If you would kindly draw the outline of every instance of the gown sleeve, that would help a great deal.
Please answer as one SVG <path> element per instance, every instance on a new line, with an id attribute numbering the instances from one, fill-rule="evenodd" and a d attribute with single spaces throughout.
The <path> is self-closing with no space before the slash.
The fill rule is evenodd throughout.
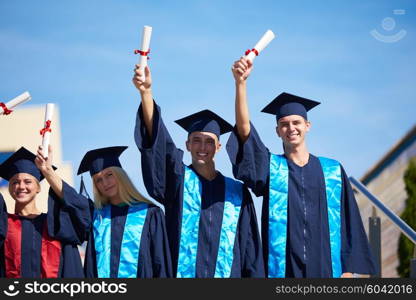
<path id="1" fill-rule="evenodd" d="M 179 184 L 179 179 L 183 171 L 183 151 L 176 147 L 165 126 L 161 117 L 161 111 L 159 106 L 154 103 L 154 115 L 152 137 L 149 136 L 143 121 L 143 117 L 142 106 L 140 105 L 137 115 L 135 130 L 135 141 L 141 153 L 142 173 L 145 186 L 149 195 L 164 205 L 166 205 L 166 199 L 170 199 L 166 195 L 175 191 Z"/>
<path id="2" fill-rule="evenodd" d="M 264 278 L 265 274 L 263 256 L 262 247 L 255 210 L 251 195 L 247 188 L 244 186 L 243 194 L 244 199 L 239 224 L 239 237 L 241 248 L 241 255 L 242 277 L 247 277 Z"/>
<path id="3" fill-rule="evenodd" d="M 5 276 L 4 255 L 4 241 L 6 237 L 7 231 L 8 220 L 7 219 L 7 211 L 5 202 L 1 193 L 0 194 L 0 278 L 6 277 Z"/>
<path id="4" fill-rule="evenodd" d="M 341 238 L 342 248 L 341 253 L 342 271 L 343 273 L 348 272 L 362 274 L 375 274 L 377 269 L 371 252 L 360 214 L 351 185 L 343 168 L 342 169 L 342 200 L 341 215 L 342 229 Z"/>
<path id="5" fill-rule="evenodd" d="M 1 193 L 0 194 L 0 248 L 1 248 L 3 244 L 6 237 L 7 231 L 7 226 L 8 222 L 7 215 L 7 208 L 3 197 Z"/>
<path id="6" fill-rule="evenodd" d="M 89 232 L 91 228 L 91 218 L 92 220 L 91 209 L 92 202 L 77 192 L 65 182 L 63 182 L 63 199 L 60 199 L 50 188 L 48 202 L 48 214 L 47 218 L 48 226 L 48 231 L 50 236 L 65 243 L 81 245 L 81 244 L 88 239 Z"/>
<path id="7" fill-rule="evenodd" d="M 88 278 L 98 278 L 97 264 L 96 259 L 96 255 L 94 241 L 94 235 L 91 229 L 91 233 L 88 236 L 88 241 L 85 253 L 84 268 L 85 277 Z"/>
<path id="8" fill-rule="evenodd" d="M 159 207 L 154 207 L 150 220 L 150 252 L 152 257 L 152 261 L 153 277 L 160 278 L 165 278 L 172 277 L 172 264 L 166 229 L 165 219 L 164 215 L 162 211 Z"/>
<path id="9" fill-rule="evenodd" d="M 226 145 L 227 151 L 233 167 L 233 173 L 234 177 L 244 182 L 253 192 L 258 197 L 266 194 L 268 185 L 269 169 L 270 153 L 261 140 L 254 126 L 250 122 L 251 126 L 250 134 L 248 138 L 243 144 L 239 139 L 236 128 L 231 133 Z"/>

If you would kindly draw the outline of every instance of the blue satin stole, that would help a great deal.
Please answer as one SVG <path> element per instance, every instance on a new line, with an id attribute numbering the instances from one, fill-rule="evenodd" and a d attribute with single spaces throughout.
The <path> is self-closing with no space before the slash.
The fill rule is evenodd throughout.
<path id="1" fill-rule="evenodd" d="M 287 220 L 289 171 L 286 158 L 282 155 L 271 154 L 270 161 L 269 205 L 269 241 L 268 246 L 269 250 L 268 265 L 268 277 L 273 278 L 285 278 L 286 260 Z M 325 180 L 330 240 L 332 271 L 333 277 L 340 277 L 342 273 L 341 260 L 341 217 L 340 213 L 341 207 L 341 191 L 342 187 L 341 168 L 339 162 L 327 158 L 319 157 Z"/>
<path id="2" fill-rule="evenodd" d="M 121 246 L 118 273 L 118 278 L 136 278 L 138 265 L 141 236 L 147 213 L 148 204 L 144 203 L 134 203 L 129 207 L 124 228 Z M 94 216 L 93 226 L 95 247 L 97 262 L 97 270 L 99 278 L 109 278 L 110 276 L 111 239 L 111 205 L 107 205 L 100 209 L 94 209 Z"/>
<path id="3" fill-rule="evenodd" d="M 196 173 L 191 169 L 185 166 L 184 188 L 181 231 L 180 239 L 177 274 L 177 278 L 194 278 L 196 275 L 196 264 L 200 215 L 201 205 L 201 196 L 202 186 Z M 219 247 L 217 257 L 214 277 L 221 278 L 225 278 L 230 277 L 233 260 L 233 251 L 242 201 L 242 184 L 230 178 L 225 177 L 225 196 L 223 217 L 221 227 Z"/>

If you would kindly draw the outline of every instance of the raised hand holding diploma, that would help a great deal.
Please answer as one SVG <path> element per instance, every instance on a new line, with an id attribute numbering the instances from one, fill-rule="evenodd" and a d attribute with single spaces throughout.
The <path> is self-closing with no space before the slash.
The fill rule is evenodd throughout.
<path id="1" fill-rule="evenodd" d="M 145 67 L 147 66 L 148 54 L 150 51 L 150 42 L 152 30 L 152 27 L 148 26 L 144 26 L 143 31 L 142 37 L 141 50 L 135 50 L 135 54 L 140 54 L 140 60 L 139 62 L 141 74 L 141 81 L 145 82 Z"/>
<path id="2" fill-rule="evenodd" d="M 261 51 L 263 51 L 263 49 L 267 47 L 267 46 L 275 37 L 274 33 L 270 30 L 267 30 L 265 34 L 262 37 L 257 43 L 254 48 L 250 50 L 250 49 L 245 52 L 245 58 L 253 62 L 253 61 L 257 55 L 258 56 Z"/>
<path id="3" fill-rule="evenodd" d="M 43 153 L 45 152 L 43 147 L 41 146 L 38 147 L 37 154 L 35 159 L 35 163 L 38 168 L 42 173 L 45 177 L 45 175 L 50 175 L 50 173 L 54 171 L 52 167 L 52 148 L 49 144 L 47 151 L 48 150 L 49 157 L 45 157 Z"/>
<path id="4" fill-rule="evenodd" d="M 29 92 L 24 92 L 24 93 L 20 95 L 6 103 L 0 102 L 0 115 L 6 115 L 10 114 L 13 110 L 12 109 L 18 105 L 22 104 L 30 100 L 31 98 Z"/>
<path id="5" fill-rule="evenodd" d="M 55 193 L 59 198 L 63 199 L 63 182 L 61 178 L 55 173 L 56 167 L 52 166 L 53 156 L 53 152 L 50 144 L 46 150 L 41 146 L 38 147 L 37 154 L 35 159 L 35 163 L 37 167 L 41 172 Z M 47 152 L 49 154 L 49 158 L 44 156 L 43 152 Z"/>
<path id="6" fill-rule="evenodd" d="M 240 60 L 234 62 L 232 69 L 231 69 L 235 80 L 238 83 L 244 82 L 248 77 L 253 67 L 253 63 L 245 57 L 241 57 Z"/>
<path id="7" fill-rule="evenodd" d="M 150 136 L 152 136 L 153 115 L 154 114 L 153 107 L 154 109 L 152 92 L 151 88 L 152 84 L 152 78 L 150 69 L 147 65 L 144 70 L 145 74 L 145 81 L 141 80 L 142 75 L 142 71 L 140 71 L 140 65 L 136 65 L 134 71 L 134 75 L 132 79 L 133 83 L 140 93 L 142 99 L 143 109 L 143 118 Z"/>
<path id="8" fill-rule="evenodd" d="M 151 73 L 149 68 L 147 65 L 143 71 L 140 69 L 142 69 L 140 65 L 136 65 L 134 71 L 133 82 L 136 87 L 139 91 L 141 93 L 149 92 L 151 89 L 152 82 Z M 143 82 L 142 79 L 145 78 Z"/>
<path id="9" fill-rule="evenodd" d="M 42 143 L 43 155 L 46 159 L 48 156 L 48 148 L 50 141 L 51 125 L 54 108 L 54 104 L 49 102 L 46 106 L 45 117 L 44 127 L 40 130 L 40 134 L 42 135 Z"/>

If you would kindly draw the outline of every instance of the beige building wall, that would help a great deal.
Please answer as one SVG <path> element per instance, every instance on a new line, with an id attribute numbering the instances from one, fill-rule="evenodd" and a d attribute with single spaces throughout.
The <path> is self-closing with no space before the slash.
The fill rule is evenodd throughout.
<path id="1" fill-rule="evenodd" d="M 405 207 L 405 201 L 407 198 L 403 177 L 411 158 L 416 157 L 416 143 L 415 134 L 413 133 L 407 141 L 414 141 L 406 145 L 399 145 L 407 140 L 401 140 L 379 163 L 397 153 L 401 153 L 393 160 L 375 177 L 368 182 L 367 187 L 370 191 L 398 216 L 402 213 Z M 399 277 L 396 269 L 399 264 L 398 256 L 397 254 L 400 231 L 381 211 L 377 209 L 377 214 L 381 219 L 381 230 L 382 272 L 382 277 Z M 360 193 L 356 195 L 361 215 L 367 231 L 368 231 L 368 219 L 371 215 L 373 206 L 370 201 Z M 367 176 L 375 174 L 377 168 L 372 168 L 360 181 L 366 180 Z M 414 127 L 410 133 L 416 131 Z"/>
<path id="2" fill-rule="evenodd" d="M 0 115 L 0 130 L 1 134 L 0 145 L 0 152 L 13 152 L 17 150 L 22 146 L 36 154 L 38 146 L 41 144 L 42 140 L 40 133 L 40 129 L 42 129 L 44 121 L 46 104 L 34 106 L 26 105 L 17 107 L 10 115 Z M 51 125 L 52 129 L 50 143 L 53 148 L 53 164 L 58 168 L 56 172 L 69 184 L 73 185 L 72 167 L 70 163 L 62 161 L 62 152 L 61 133 L 59 112 L 59 108 L 55 105 L 55 109 Z M 47 212 L 47 198 L 49 186 L 46 180 L 42 180 L 41 185 L 42 192 L 37 197 L 37 206 L 42 212 Z M 7 187 L 0 187 L 0 192 L 5 199 L 9 213 L 14 213 L 14 201 L 9 195 Z"/>

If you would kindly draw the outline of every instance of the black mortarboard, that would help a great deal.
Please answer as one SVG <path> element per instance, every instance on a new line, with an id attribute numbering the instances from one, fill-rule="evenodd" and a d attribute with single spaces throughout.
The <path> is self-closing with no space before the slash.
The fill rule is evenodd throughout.
<path id="1" fill-rule="evenodd" d="M 79 175 L 85 172 L 89 171 L 91 176 L 101 171 L 106 168 L 114 166 L 121 167 L 120 160 L 119 162 L 119 157 L 124 150 L 127 149 L 127 146 L 116 146 L 114 147 L 109 147 L 91 150 L 86 153 L 83 158 L 80 164 L 77 175 Z"/>
<path id="2" fill-rule="evenodd" d="M 21 173 L 26 173 L 31 175 L 35 177 L 39 182 L 44 178 L 41 172 L 37 167 L 34 161 L 37 156 L 25 148 L 22 147 L 14 153 L 6 160 L 0 165 L 0 177 L 1 177 L 8 181 L 16 174 Z M 57 167 L 52 167 L 55 169 Z"/>
<path id="3" fill-rule="evenodd" d="M 205 110 L 198 112 L 183 118 L 175 121 L 179 125 L 184 129 L 190 134 L 196 131 L 210 132 L 215 134 L 218 138 L 223 134 L 232 131 L 233 129 L 232 125 L 219 116 L 213 112 L 209 110 Z"/>
<path id="4" fill-rule="evenodd" d="M 278 120 L 283 117 L 290 115 L 299 115 L 303 117 L 307 120 L 307 112 L 311 109 L 320 104 L 320 102 L 315 101 L 294 95 L 284 92 L 278 96 L 262 110 L 262 112 L 271 114 L 276 115 L 276 119 Z"/>

